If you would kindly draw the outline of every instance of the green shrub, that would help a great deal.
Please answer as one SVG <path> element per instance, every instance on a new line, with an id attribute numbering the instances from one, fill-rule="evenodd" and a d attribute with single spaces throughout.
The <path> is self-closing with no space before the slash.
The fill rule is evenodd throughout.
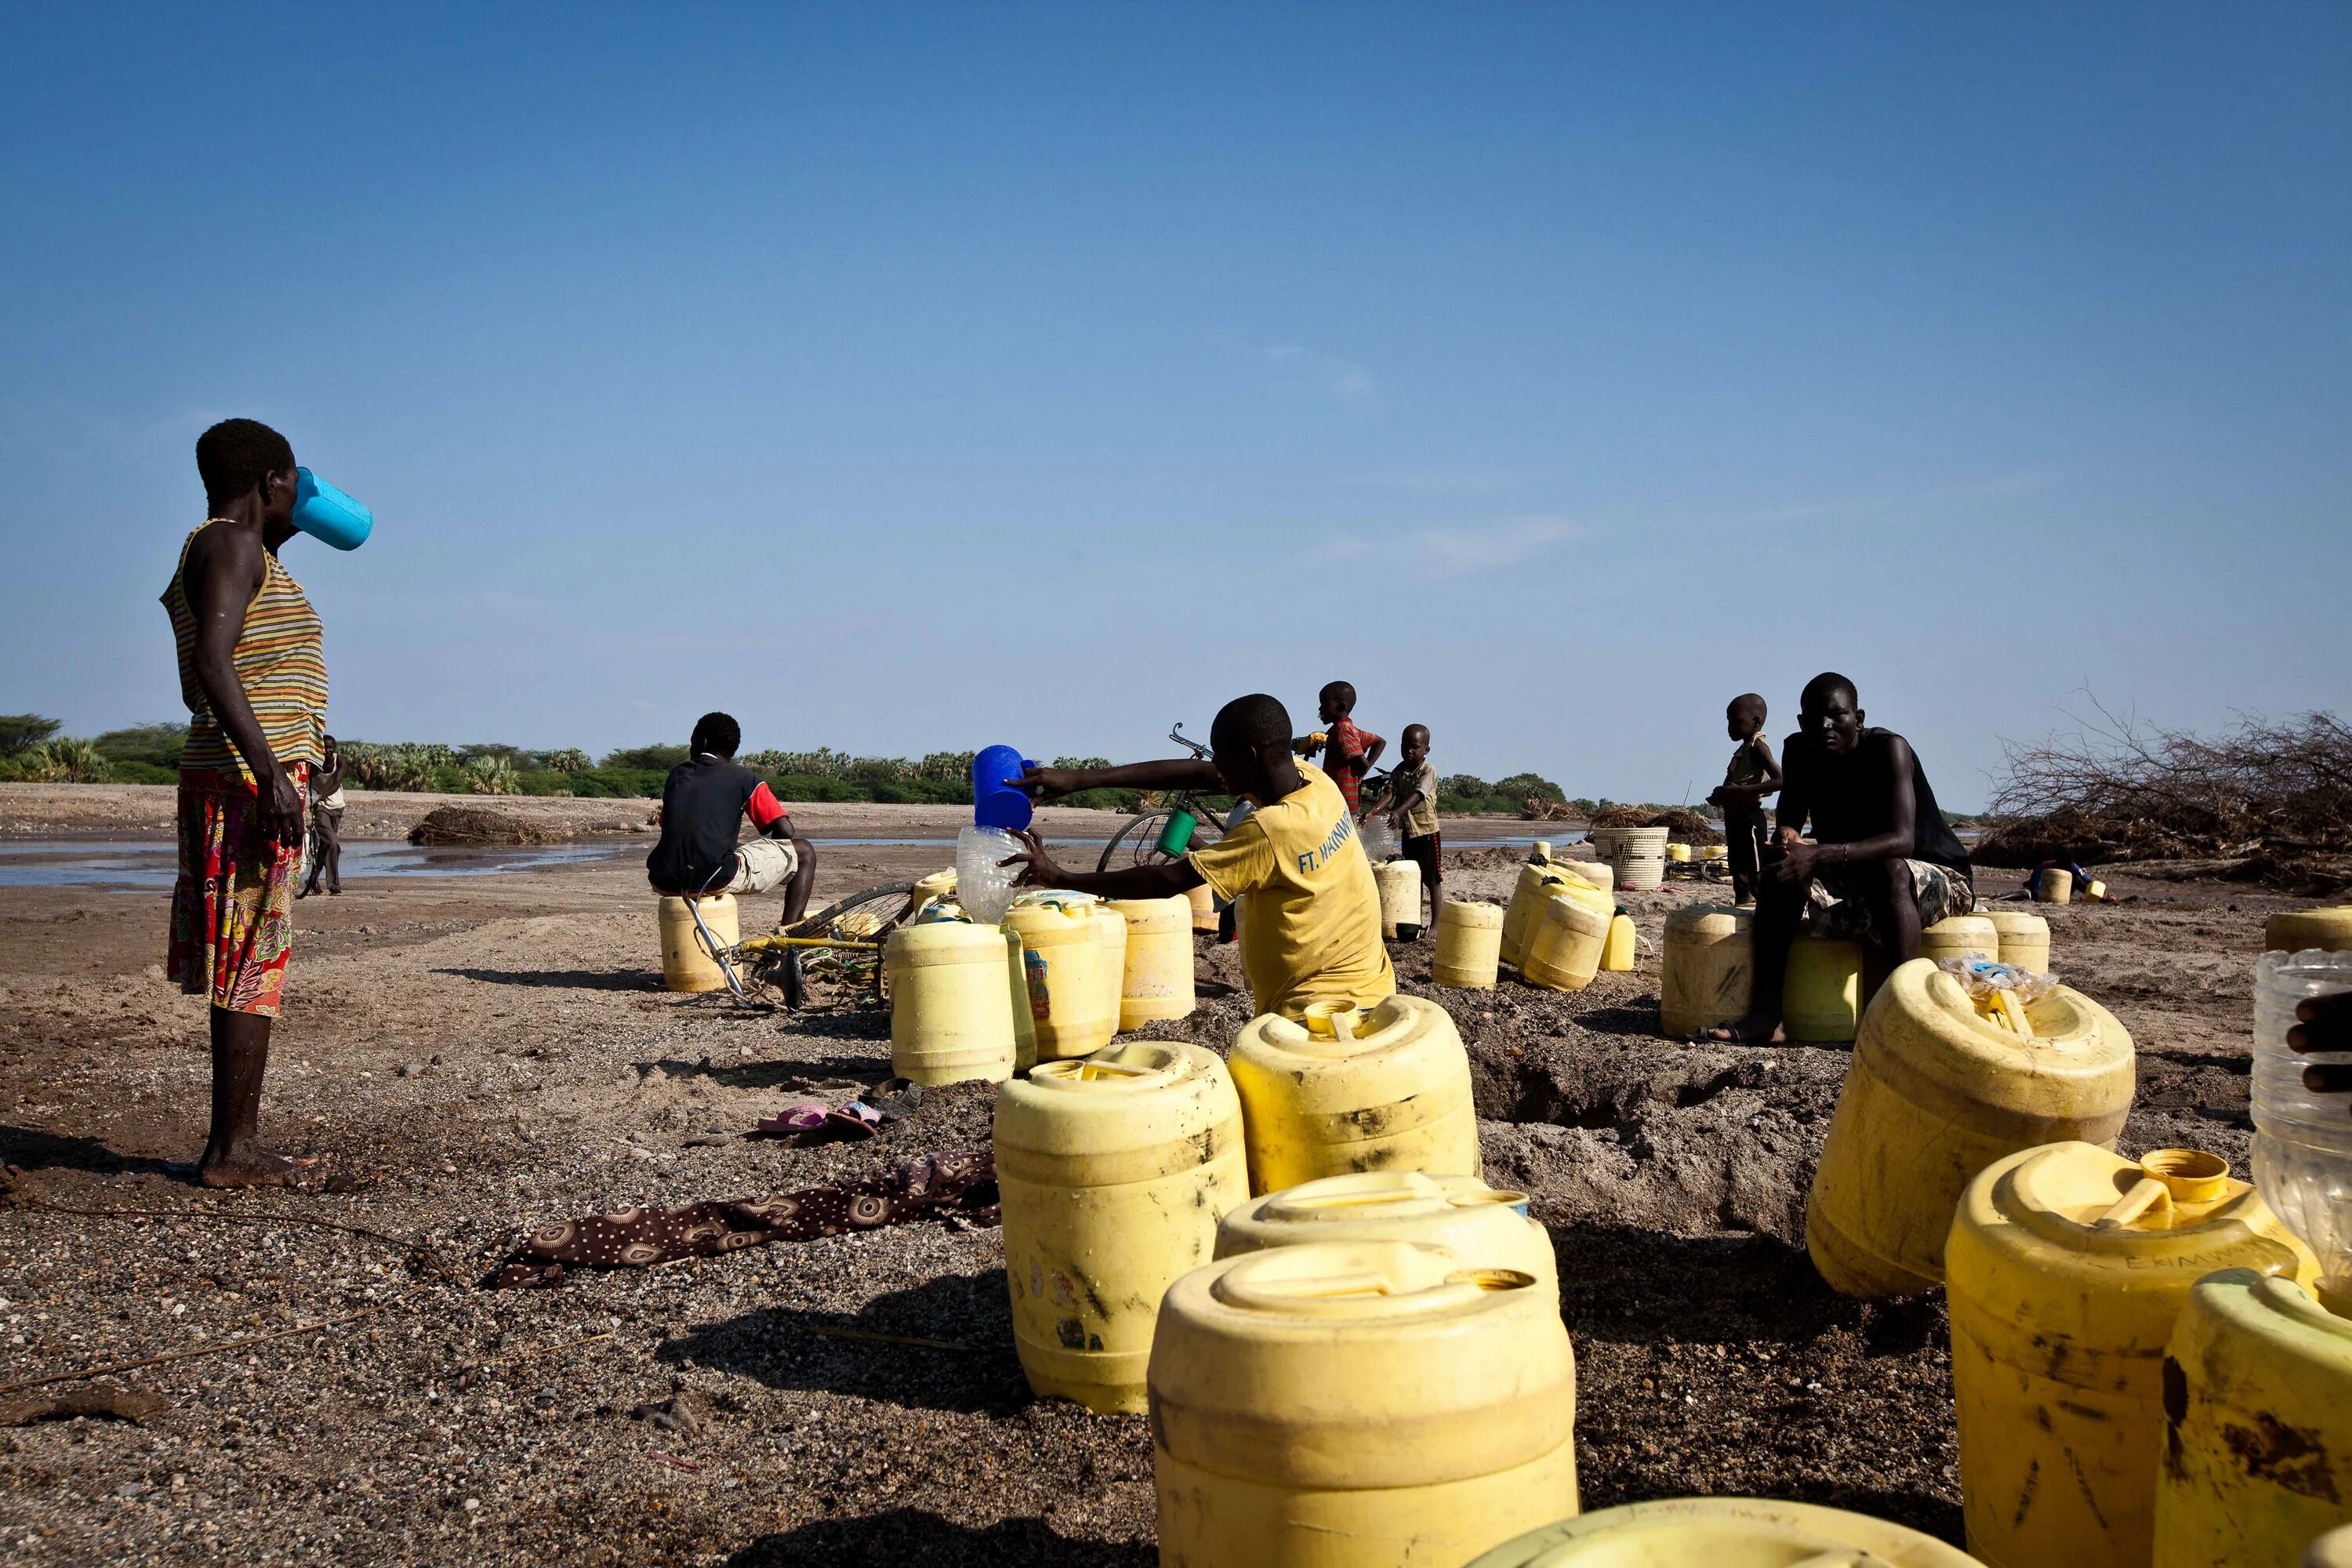
<path id="1" fill-rule="evenodd" d="M 1501 779 L 1494 786 L 1493 793 L 1518 803 L 1531 797 L 1558 802 L 1565 802 L 1564 793 L 1559 784 L 1531 773 L 1521 773 Z"/>
<path id="2" fill-rule="evenodd" d="M 532 796 L 566 796 L 573 795 L 573 775 L 552 768 L 525 770 L 512 774 L 513 794 Z"/>
<path id="3" fill-rule="evenodd" d="M 450 794 L 470 794 L 470 780 L 464 768 L 453 761 L 435 767 L 427 776 L 424 788 L 431 793 Z"/>
<path id="4" fill-rule="evenodd" d="M 177 784 L 179 774 L 176 765 L 167 767 L 145 761 L 111 761 L 107 764 L 109 780 L 113 783 L 144 784 Z"/>
<path id="5" fill-rule="evenodd" d="M 653 771 L 666 775 L 668 769 L 688 760 L 688 748 L 684 745 L 663 745 L 657 744 L 618 750 L 604 756 L 599 764 L 599 770 Z"/>
<path id="6" fill-rule="evenodd" d="M 101 733 L 93 742 L 101 755 L 113 764 L 142 763 L 177 772 L 189 730 L 185 721 L 164 721 L 132 726 Z M 117 772 L 118 779 L 129 776 Z"/>

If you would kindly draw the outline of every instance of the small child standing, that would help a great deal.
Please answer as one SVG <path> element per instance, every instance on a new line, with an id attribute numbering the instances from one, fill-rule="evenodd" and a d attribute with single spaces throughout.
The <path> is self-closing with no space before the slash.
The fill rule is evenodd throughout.
<path id="1" fill-rule="evenodd" d="M 1428 760 L 1431 735 L 1425 725 L 1413 723 L 1402 731 L 1400 759 L 1389 776 L 1389 789 L 1383 807 L 1401 839 L 1401 858 L 1412 861 L 1420 868 L 1422 885 L 1429 899 L 1429 919 L 1423 929 L 1433 931 L 1443 909 L 1441 842 L 1436 804 L 1439 786 L 1437 772 Z"/>
<path id="2" fill-rule="evenodd" d="M 1769 828 L 1762 800 L 1780 790 L 1783 775 L 1764 732 L 1768 708 L 1761 695 L 1748 692 L 1731 700 L 1727 709 L 1727 731 L 1738 746 L 1727 769 L 1725 783 L 1707 797 L 1722 809 L 1736 903 L 1751 906 L 1757 899 L 1761 847 L 1769 838 Z"/>
<path id="3" fill-rule="evenodd" d="M 1311 757 L 1322 751 L 1324 770 L 1339 790 L 1351 816 L 1360 810 L 1360 788 L 1362 778 L 1375 768 L 1385 744 L 1384 739 L 1361 729 L 1351 718 L 1358 696 L 1351 683 L 1335 680 L 1324 686 L 1318 695 L 1318 716 L 1326 727 L 1320 747 L 1309 737 L 1297 742 L 1296 749 L 1300 754 Z"/>

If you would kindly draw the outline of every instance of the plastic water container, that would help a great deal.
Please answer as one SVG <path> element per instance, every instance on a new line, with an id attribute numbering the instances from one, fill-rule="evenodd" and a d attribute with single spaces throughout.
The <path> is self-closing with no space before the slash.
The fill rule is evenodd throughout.
<path id="1" fill-rule="evenodd" d="M 1921 934 L 1920 956 L 1938 961 L 1947 956 L 1962 957 L 1972 955 L 1997 960 L 2001 943 L 2000 930 L 1990 917 L 1973 914 L 1954 915 L 1925 928 Z"/>
<path id="2" fill-rule="evenodd" d="M 705 993 L 726 989 L 726 976 L 704 948 L 688 900 L 666 895 L 659 900 L 659 921 L 665 989 L 674 992 Z M 737 900 L 721 892 L 698 899 L 701 920 L 720 946 L 731 946 L 740 936 Z"/>
<path id="3" fill-rule="evenodd" d="M 1522 979 L 1529 984 L 1559 991 L 1578 992 L 1591 984 L 1600 967 L 1615 910 L 1608 896 L 1593 890 L 1590 899 L 1570 889 L 1548 899 L 1539 913 L 1530 920 L 1519 971 Z M 1593 907 L 1596 898 L 1602 908 Z"/>
<path id="4" fill-rule="evenodd" d="M 1782 1018 L 1785 1034 L 1792 1041 L 1817 1044 L 1839 1044 L 1855 1040 L 1860 1024 L 1860 978 L 1863 956 L 1859 943 L 1837 939 L 1800 934 L 1791 941 L 1784 973 Z"/>
<path id="5" fill-rule="evenodd" d="M 1398 853 L 1398 843 L 1396 834 L 1385 816 L 1376 816 L 1358 825 L 1358 833 L 1368 858 L 1376 866 L 1394 859 Z"/>
<path id="6" fill-rule="evenodd" d="M 1663 1500 L 1622 1506 L 1564 1521 L 1514 1539 L 1473 1560 L 1466 1568 L 1984 1568 L 1979 1560 L 1917 1531 L 1863 1514 L 1808 1504 L 1738 1496 Z"/>
<path id="7" fill-rule="evenodd" d="M 2074 885 L 2073 872 L 2069 869 L 2053 867 L 2042 869 L 2037 884 L 2039 902 L 2064 905 L 2071 902 Z"/>
<path id="8" fill-rule="evenodd" d="M 1215 933 L 1219 923 L 1213 895 L 1204 882 L 1188 889 L 1186 894 L 1191 916 L 1191 929 L 1196 933 Z"/>
<path id="9" fill-rule="evenodd" d="M 2288 1279 L 2229 1268 L 2197 1281 L 2170 1336 L 2164 1373 L 2167 1422 L 2158 1469 L 2153 1568 L 2291 1564 L 2312 1540 L 2352 1516 L 2352 1322 L 2330 1312 Z"/>
<path id="10" fill-rule="evenodd" d="M 1510 1537 L 1578 1510 L 1574 1434 L 1574 1358 L 1555 1295 L 1529 1276 L 1442 1247 L 1398 1241 L 1285 1246 L 1218 1261 L 1179 1279 L 1162 1301 L 1148 1373 L 1160 1562 L 1210 1568 L 1453 1568 Z"/>
<path id="11" fill-rule="evenodd" d="M 1229 1210 L 1217 1226 L 1216 1256 L 1221 1258 L 1267 1248 L 1320 1242 L 1404 1241 L 1443 1246 L 1483 1267 L 1508 1268 L 1529 1274 L 1545 1287 L 1557 1290 L 1558 1274 L 1555 1253 L 1547 1230 L 1528 1215 L 1528 1195 L 1517 1190 L 1490 1188 L 1478 1177 L 1384 1170 L 1324 1178 L 1261 1196 Z"/>
<path id="12" fill-rule="evenodd" d="M 2040 973 L 2047 973 L 2051 966 L 2051 933 L 2047 921 L 2042 917 L 2021 911 L 1993 911 L 1982 917 L 1990 921 L 1997 931 L 1999 945 L 1998 962 Z"/>
<path id="13" fill-rule="evenodd" d="M 1662 1032 L 1669 1038 L 1686 1038 L 1703 1030 L 1746 1017 L 1751 1005 L 1753 984 L 1752 912 L 1727 906 L 1690 905 L 1670 913 L 1664 923 L 1660 983 Z"/>
<path id="14" fill-rule="evenodd" d="M 341 551 L 355 550 L 367 540 L 373 531 L 373 511 L 339 489 L 318 479 L 307 468 L 297 467 L 297 499 L 291 521 L 296 528 Z"/>
<path id="15" fill-rule="evenodd" d="M 2304 1088 L 2302 1073 L 2312 1059 L 2294 1052 L 2285 1041 L 2300 1000 L 2352 990 L 2352 953 L 2307 950 L 2296 952 L 2267 952 L 2257 962 L 2252 1107 L 2256 1133 L 2252 1152 L 2254 1181 L 2274 1211 L 2315 1253 L 2321 1264 L 2320 1289 L 2332 1304 L 2352 1309 L 2352 1101 L 2341 1094 L 2321 1095 Z"/>
<path id="16" fill-rule="evenodd" d="M 1123 976 L 1124 920 L 1112 911 L 1108 917 L 1118 924 L 1119 951 L 1111 952 L 1105 940 L 1108 932 L 1097 927 L 1096 900 L 1087 895 L 1051 892 L 1024 896 L 1004 915 L 1003 927 L 1018 933 L 1024 944 L 1030 1005 L 1040 1061 L 1087 1057 L 1108 1044 L 1117 1031 Z"/>
<path id="17" fill-rule="evenodd" d="M 1149 1023 L 1185 1017 L 1195 1006 L 1195 962 L 1192 934 L 1192 910 L 1182 895 L 1159 899 L 1111 900 L 1107 906 L 1125 919 L 1126 928 L 1118 1025 L 1120 1032 L 1130 1032 Z"/>
<path id="18" fill-rule="evenodd" d="M 1496 984 L 1504 910 L 1490 903 L 1448 899 L 1441 910 L 1437 923 L 1436 950 L 1431 969 L 1433 984 L 1455 988 L 1489 989 Z"/>
<path id="19" fill-rule="evenodd" d="M 1638 934 L 1631 917 L 1620 911 L 1612 918 L 1599 966 L 1604 972 L 1629 973 L 1635 969 L 1637 963 Z"/>
<path id="20" fill-rule="evenodd" d="M 1398 994 L 1365 1012 L 1327 1004 L 1309 1005 L 1303 1023 L 1269 1014 L 1256 1018 L 1238 1034 L 1230 1055 L 1230 1069 L 1244 1105 L 1252 1193 L 1276 1191 L 1323 1176 L 1374 1170 L 1423 1170 L 1444 1174 L 1477 1174 L 1481 1166 L 1469 1061 L 1457 1027 L 1444 1007 L 1422 998 Z"/>
<path id="21" fill-rule="evenodd" d="M 1843 1294 L 1861 1298 L 1914 1294 L 1944 1283 L 1946 1245 L 1961 1194 L 1986 1166 L 2022 1149 L 2066 1140 L 2110 1146 L 2123 1128 L 2134 1097 L 2135 1057 L 2130 1036 L 2105 1008 L 2070 988 L 2059 986 L 2025 1006 L 2035 1037 L 2029 1040 L 1980 1016 L 1959 981 L 1924 958 L 1897 966 L 1870 1004 L 1839 1096 L 1809 1198 L 1805 1244 L 1822 1279 Z"/>
<path id="22" fill-rule="evenodd" d="M 1034 1392 L 1073 1398 L 1097 1413 L 1141 1413 L 1145 1405 L 1145 1373 L 1160 1299 L 1175 1279 L 1212 1260 L 1220 1216 L 1247 1198 L 1240 1106 L 1223 1063 L 1212 1050 L 1189 1044 L 1147 1040 L 1123 1043 L 1083 1059 L 1045 1063 L 996 1090 L 993 1119 L 995 1168 L 1003 1196 L 1003 1236 L 1018 1355 Z"/>
<path id="23" fill-rule="evenodd" d="M 1414 941 L 1418 939 L 1422 925 L 1422 883 L 1419 865 L 1412 860 L 1392 859 L 1378 863 L 1373 869 L 1381 908 L 1382 936 L 1389 940 Z"/>
<path id="24" fill-rule="evenodd" d="M 956 882 L 958 900 L 973 921 L 991 925 L 1000 922 L 1012 903 L 1016 869 L 999 864 L 1023 848 L 1009 832 L 994 827 L 969 826 L 959 830 L 956 847 Z"/>
<path id="25" fill-rule="evenodd" d="M 2167 1342 L 2196 1279 L 2229 1267 L 2307 1280 L 2316 1265 L 2248 1184 L 2232 1179 L 2221 1157 L 2190 1149 L 2157 1150 L 2134 1162 L 2080 1141 L 2043 1145 L 1993 1163 L 1968 1186 L 1953 1221 L 1945 1251 L 1962 1495 L 1969 1549 L 2000 1564 L 2147 1563 L 2153 1545 L 2156 1465 L 2164 1432 L 2161 1363 Z"/>
<path id="26" fill-rule="evenodd" d="M 2352 906 L 2339 906 L 2284 912 L 2270 917 L 2265 925 L 2265 950 L 2293 952 L 2309 949 L 2334 951 L 2352 950 Z"/>
<path id="27" fill-rule="evenodd" d="M 2352 1524 L 2332 1531 L 2313 1542 L 2303 1559 L 2302 1568 L 2352 1568 Z"/>
<path id="28" fill-rule="evenodd" d="M 1014 1070 L 1020 1052 L 1015 1028 L 1006 934 L 994 926 L 943 921 L 896 930 L 887 940 L 885 957 L 891 996 L 892 1067 L 894 1074 L 929 1086 L 970 1079 L 1003 1080 Z"/>

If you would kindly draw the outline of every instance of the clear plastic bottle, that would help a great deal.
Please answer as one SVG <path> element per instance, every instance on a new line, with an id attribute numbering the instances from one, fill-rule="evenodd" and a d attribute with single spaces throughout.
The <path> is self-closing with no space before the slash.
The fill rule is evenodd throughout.
<path id="1" fill-rule="evenodd" d="M 2268 952 L 2258 961 L 2251 1099 L 2256 1132 L 2252 1161 L 2255 1184 L 2275 1214 L 2313 1249 L 2322 1264 L 2322 1286 L 2333 1299 L 2352 1298 L 2352 1095 L 2315 1093 L 2304 1086 L 2303 1070 L 2311 1059 L 2294 1052 L 2285 1041 L 2298 1003 L 2306 998 L 2352 990 L 2352 953 L 2310 950 L 2295 952 Z"/>
<path id="2" fill-rule="evenodd" d="M 1359 831 L 1367 856 L 1375 865 L 1394 859 L 1399 850 L 1394 831 L 1384 816 L 1376 815 L 1360 824 Z"/>
<path id="3" fill-rule="evenodd" d="M 1005 868 L 999 863 L 1023 848 L 1012 834 L 998 828 L 966 826 L 960 830 L 956 846 L 957 895 L 963 910 L 975 921 L 985 924 L 998 924 L 1011 905 L 1016 868 Z"/>

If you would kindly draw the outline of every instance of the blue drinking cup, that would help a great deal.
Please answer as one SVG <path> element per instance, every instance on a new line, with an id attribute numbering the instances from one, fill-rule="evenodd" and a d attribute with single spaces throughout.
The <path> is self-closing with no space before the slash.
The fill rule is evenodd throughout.
<path id="1" fill-rule="evenodd" d="M 369 509 L 331 485 L 318 479 L 307 468 L 297 467 L 298 492 L 292 521 L 296 528 L 341 551 L 355 550 L 369 538 L 373 525 L 373 515 Z"/>

